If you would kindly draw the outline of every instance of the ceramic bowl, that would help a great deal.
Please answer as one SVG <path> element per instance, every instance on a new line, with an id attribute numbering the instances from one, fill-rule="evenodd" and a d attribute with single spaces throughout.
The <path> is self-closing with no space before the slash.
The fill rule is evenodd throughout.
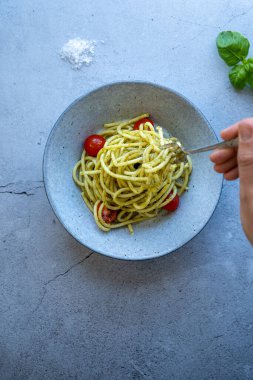
<path id="1" fill-rule="evenodd" d="M 64 111 L 55 124 L 48 139 L 45 150 L 43 167 L 45 187 L 49 201 L 56 215 L 68 232 L 83 245 L 99 253 L 115 258 L 131 260 L 139 260 L 155 258 L 174 251 L 188 242 L 202 230 L 212 215 L 219 199 L 222 186 L 222 177 L 215 173 L 208 158 L 208 153 L 197 154 L 192 156 L 193 166 L 189 190 L 181 198 L 180 206 L 176 212 L 163 216 L 158 216 L 155 220 L 143 222 L 134 225 L 134 235 L 130 235 L 127 228 L 116 229 L 106 233 L 98 228 L 91 213 L 83 201 L 80 190 L 72 180 L 72 170 L 75 164 L 80 158 L 84 139 L 91 134 L 97 133 L 105 122 L 106 123 L 134 117 L 148 112 L 154 121 L 180 140 L 184 146 L 189 148 L 198 147 L 218 142 L 214 132 L 201 112 L 186 98 L 173 90 L 155 84 L 143 82 L 121 82 L 103 86 L 81 97 L 75 101 Z"/>

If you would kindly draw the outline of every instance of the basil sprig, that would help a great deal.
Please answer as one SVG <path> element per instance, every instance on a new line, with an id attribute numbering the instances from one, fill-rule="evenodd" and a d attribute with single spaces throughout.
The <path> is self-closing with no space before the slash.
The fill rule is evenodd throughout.
<path id="1" fill-rule="evenodd" d="M 216 43 L 219 55 L 225 61 L 228 66 L 234 66 L 229 73 L 229 78 L 231 83 L 235 88 L 240 90 L 244 88 L 248 83 L 253 89 L 253 58 L 246 59 L 249 51 L 250 44 L 247 38 L 246 38 L 241 34 L 237 32 L 227 31 L 222 31 L 217 37 Z"/>

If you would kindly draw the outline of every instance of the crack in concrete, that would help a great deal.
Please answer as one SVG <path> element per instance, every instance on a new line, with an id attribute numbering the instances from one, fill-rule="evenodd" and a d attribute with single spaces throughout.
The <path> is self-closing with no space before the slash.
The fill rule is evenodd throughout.
<path id="1" fill-rule="evenodd" d="M 85 257 L 76 263 L 72 265 L 65 271 L 56 275 L 51 279 L 44 283 L 44 285 L 42 289 L 43 291 L 43 293 L 41 297 L 33 311 L 31 313 L 28 319 L 28 321 L 29 323 L 32 317 L 38 310 L 42 304 L 47 293 L 47 286 L 51 283 L 55 281 L 60 277 L 64 276 L 68 273 L 74 268 L 81 264 L 86 260 L 90 258 L 94 252 L 95 251 L 92 251 Z"/>
<path id="2" fill-rule="evenodd" d="M 133 362 L 132 361 L 132 366 L 134 369 L 138 374 L 139 375 L 143 378 L 146 378 L 146 374 Z"/>
<path id="3" fill-rule="evenodd" d="M 0 185 L 0 194 L 24 195 L 29 196 L 30 196 L 35 194 L 35 190 L 38 189 L 43 188 L 43 181 L 29 181 L 27 182 L 11 182 L 4 185 Z M 42 184 L 37 186 L 33 185 L 34 184 Z"/>
<path id="4" fill-rule="evenodd" d="M 3 188 L 13 185 L 17 184 L 13 182 L 9 182 L 11 183 L 8 183 L 4 185 L 0 185 L 0 188 Z"/>
<path id="5" fill-rule="evenodd" d="M 253 8 L 253 6 L 250 6 L 247 10 L 233 16 L 224 24 L 222 26 L 206 24 L 203 24 L 185 19 L 176 17 L 174 16 L 170 16 L 170 18 L 182 23 L 189 24 L 206 28 L 212 28 L 220 30 L 224 29 L 224 27 L 231 23 L 234 19 L 241 17 L 248 14 Z M 171 49 L 174 50 L 180 48 L 184 48 L 187 46 L 183 45 L 179 44 L 180 45 L 176 45 Z M 194 41 L 205 29 L 202 29 L 198 34 L 193 37 L 190 41 Z"/>
<path id="6" fill-rule="evenodd" d="M 44 287 L 43 290 L 43 294 L 36 306 L 34 310 L 32 312 L 28 320 L 28 322 L 30 322 L 32 315 L 35 314 L 41 305 L 46 295 L 47 291 L 46 287 Z"/>
<path id="7" fill-rule="evenodd" d="M 197 26 L 213 28 L 217 29 L 217 28 L 219 29 L 220 27 L 215 25 L 205 24 L 203 24 L 196 22 L 181 18 L 176 17 L 172 15 L 171 17 L 170 15 L 170 18 L 175 20 L 179 22 L 193 25 Z"/>
<path id="8" fill-rule="evenodd" d="M 253 6 L 250 6 L 247 10 L 242 12 L 243 13 L 237 14 L 235 15 L 230 18 L 223 26 L 223 28 L 229 24 L 235 19 L 243 16 L 249 13 L 253 8 Z"/>
<path id="9" fill-rule="evenodd" d="M 91 256 L 94 252 L 92 251 L 90 254 L 78 262 L 69 267 L 65 272 L 61 273 L 58 274 L 51 279 L 47 281 L 44 285 L 46 286 L 51 283 L 55 281 L 60 277 L 65 275 L 69 272 L 75 267 L 81 264 Z"/>
<path id="10" fill-rule="evenodd" d="M 191 42 L 198 38 L 204 31 L 204 29 L 201 29 L 200 31 L 189 40 Z M 185 48 L 189 46 L 178 44 L 180 45 L 174 45 L 176 46 L 172 47 L 172 51 L 173 50 L 180 48 Z"/>
<path id="11" fill-rule="evenodd" d="M 224 334 L 219 334 L 221 335 L 217 335 L 212 338 L 217 339 L 224 336 Z"/>
<path id="12" fill-rule="evenodd" d="M 25 191 L 20 192 L 10 191 L 0 191 L 1 194 L 7 194 L 22 195 L 30 196 L 34 195 L 34 193 Z"/>

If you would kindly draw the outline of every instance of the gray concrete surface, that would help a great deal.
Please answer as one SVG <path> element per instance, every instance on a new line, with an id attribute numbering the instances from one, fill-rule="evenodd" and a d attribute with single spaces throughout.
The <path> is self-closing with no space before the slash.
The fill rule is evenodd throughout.
<path id="1" fill-rule="evenodd" d="M 14 1 L 2 0 L 1 5 L 1 61 L 0 204 L 0 247 L 1 253 L 0 276 L 1 291 L 0 354 L 0 380 L 15 379 L 248 379 L 253 379 L 253 253 L 242 232 L 239 220 L 238 183 L 225 183 L 219 206 L 208 225 L 196 238 L 174 254 L 149 262 L 123 262 L 109 259 L 88 251 L 73 240 L 55 218 L 44 193 L 41 166 L 46 139 L 55 120 L 70 102 L 82 94 L 102 84 L 117 80 L 142 79 L 169 86 L 189 97 L 204 113 L 216 131 L 243 117 L 252 115 L 253 91 L 236 92 L 229 84 L 226 65 L 217 56 L 215 39 L 218 32 L 225 29 L 240 30 L 253 42 L 253 8 L 251 0 L 209 1 L 161 0 L 157 1 L 131 0 L 120 2 L 111 0 L 103 1 Z M 79 71 L 73 71 L 68 64 L 59 59 L 57 52 L 68 39 L 76 36 L 106 41 L 97 45 L 94 64 Z"/>

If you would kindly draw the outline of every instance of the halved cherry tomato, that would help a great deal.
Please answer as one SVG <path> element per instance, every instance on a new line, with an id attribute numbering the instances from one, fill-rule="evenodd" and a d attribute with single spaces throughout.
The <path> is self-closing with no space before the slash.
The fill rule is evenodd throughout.
<path id="1" fill-rule="evenodd" d="M 94 134 L 95 135 L 92 135 L 88 136 L 84 142 L 84 148 L 88 155 L 95 157 L 96 157 L 98 153 L 103 147 L 106 141 L 104 137 L 103 136 Z"/>
<path id="2" fill-rule="evenodd" d="M 118 212 L 116 210 L 112 210 L 108 209 L 104 204 L 102 211 L 102 217 L 105 222 L 109 224 L 115 221 L 117 217 Z M 100 203 L 99 205 L 99 209 L 100 207 L 102 203 Z"/>
<path id="3" fill-rule="evenodd" d="M 179 197 L 177 193 L 176 195 L 171 202 L 170 202 L 166 205 L 162 207 L 168 211 L 174 211 L 178 208 L 179 204 Z M 172 193 L 171 191 L 170 193 L 167 197 L 166 199 L 169 198 Z"/>
<path id="4" fill-rule="evenodd" d="M 135 130 L 139 130 L 139 128 L 141 124 L 145 124 L 146 122 L 150 122 L 154 127 L 154 125 L 153 121 L 149 118 L 144 118 L 142 119 L 141 119 L 135 123 L 133 129 Z M 150 128 L 149 127 L 146 129 L 150 131 Z"/>

